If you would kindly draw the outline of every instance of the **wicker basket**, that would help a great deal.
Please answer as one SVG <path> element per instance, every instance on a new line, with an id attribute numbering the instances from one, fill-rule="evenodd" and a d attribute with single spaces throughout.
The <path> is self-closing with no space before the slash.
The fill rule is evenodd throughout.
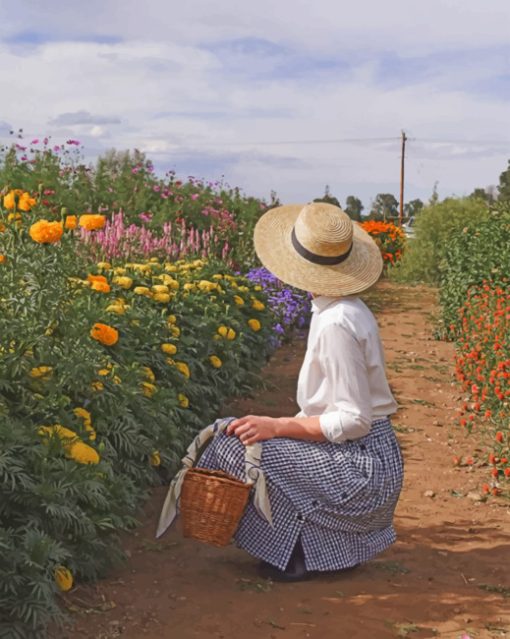
<path id="1" fill-rule="evenodd" d="M 203 468 L 193 468 L 187 471 L 183 482 L 180 500 L 180 510 L 184 537 L 188 537 L 217 546 L 225 546 L 230 542 L 236 530 L 247 503 L 251 486 L 221 471 L 215 471 Z"/>

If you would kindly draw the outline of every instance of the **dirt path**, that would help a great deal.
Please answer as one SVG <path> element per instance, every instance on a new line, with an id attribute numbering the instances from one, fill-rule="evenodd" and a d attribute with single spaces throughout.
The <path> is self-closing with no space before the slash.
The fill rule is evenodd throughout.
<path id="1" fill-rule="evenodd" d="M 157 490 L 146 509 L 146 525 L 125 541 L 131 560 L 113 576 L 92 587 L 77 587 L 67 601 L 76 614 L 74 628 L 51 635 L 56 639 L 141 639 L 238 639 L 286 639 L 311 638 L 332 639 L 409 637 L 418 639 L 436 636 L 456 639 L 466 632 L 475 639 L 510 636 L 510 578 L 507 571 L 510 554 L 510 507 L 500 500 L 475 501 L 469 491 L 478 491 L 486 476 L 486 468 L 454 468 L 451 456 L 471 453 L 475 443 L 457 429 L 455 409 L 459 399 L 459 390 L 451 381 L 453 345 L 433 341 L 431 316 L 435 311 L 434 293 L 426 289 L 402 288 L 383 282 L 368 301 L 377 314 L 387 354 L 389 377 L 401 407 L 394 421 L 406 460 L 405 488 L 397 509 L 396 525 L 400 540 L 378 559 L 352 571 L 291 585 L 275 584 L 258 579 L 255 560 L 236 548 L 216 549 L 181 538 L 178 528 L 170 531 L 159 543 L 153 539 L 155 524 L 166 489 Z M 258 413 L 276 415 L 293 414 L 296 380 L 304 349 L 303 338 L 278 351 L 266 372 L 270 390 L 227 407 L 225 414 Z"/>

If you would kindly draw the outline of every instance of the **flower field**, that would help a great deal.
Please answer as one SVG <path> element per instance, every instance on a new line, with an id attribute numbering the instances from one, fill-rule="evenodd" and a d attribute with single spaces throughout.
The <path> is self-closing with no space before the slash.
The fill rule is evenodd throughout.
<path id="1" fill-rule="evenodd" d="M 403 259 L 401 273 L 419 273 L 420 278 L 438 285 L 441 310 L 436 336 L 456 341 L 455 374 L 463 392 L 463 398 L 459 407 L 459 426 L 468 433 L 475 432 L 482 447 L 466 457 L 453 456 L 454 465 L 467 466 L 478 465 L 487 467 L 487 480 L 482 487 L 482 493 L 510 497 L 510 289 L 508 277 L 510 270 L 510 212 L 504 203 L 497 203 L 489 208 L 485 202 L 467 198 L 458 200 L 450 199 L 425 209 L 418 218 L 416 239 Z"/>
<path id="2" fill-rule="evenodd" d="M 260 277 L 245 277 L 253 259 L 242 261 L 250 246 L 234 239 L 241 228 L 248 229 L 267 204 L 193 180 L 181 185 L 171 174 L 165 181 L 156 179 L 146 161 L 100 164 L 94 173 L 73 162 L 71 151 L 59 155 L 47 147 L 25 158 L 11 149 L 6 153 L 0 172 L 6 184 L 0 198 L 0 351 L 0 637 L 43 637 L 46 624 L 62 617 L 57 595 L 70 589 L 75 583 L 102 575 L 120 558 L 117 534 L 136 525 L 136 513 L 150 486 L 169 479 L 194 433 L 215 418 L 224 399 L 252 391 L 266 359 L 295 326 L 302 326 L 309 302 L 307 296 Z"/>

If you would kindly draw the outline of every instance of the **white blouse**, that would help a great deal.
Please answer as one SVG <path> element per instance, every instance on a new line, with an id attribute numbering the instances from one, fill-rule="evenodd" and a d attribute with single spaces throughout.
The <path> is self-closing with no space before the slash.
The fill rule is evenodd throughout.
<path id="1" fill-rule="evenodd" d="M 371 312 L 359 298 L 354 297 L 336 298 L 320 296 L 312 300 L 312 316 L 306 352 L 299 376 L 297 390 L 297 402 L 300 408 L 299 417 L 320 415 L 320 426 L 325 437 L 332 442 L 341 442 L 362 437 L 369 433 L 372 421 L 390 415 L 396 411 L 398 406 L 390 390 L 385 372 L 384 355 L 376 320 Z"/>

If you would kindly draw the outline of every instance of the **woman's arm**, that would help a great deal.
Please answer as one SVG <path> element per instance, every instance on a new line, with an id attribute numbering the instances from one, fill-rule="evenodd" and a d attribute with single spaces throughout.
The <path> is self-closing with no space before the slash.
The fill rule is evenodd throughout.
<path id="1" fill-rule="evenodd" d="M 250 415 L 234 420 L 227 428 L 227 435 L 236 435 L 244 445 L 249 445 L 261 441 L 275 437 L 286 437 L 314 441 L 327 441 L 321 429 L 319 416 L 305 417 L 284 417 L 276 418 L 264 416 L 259 416 Z"/>

